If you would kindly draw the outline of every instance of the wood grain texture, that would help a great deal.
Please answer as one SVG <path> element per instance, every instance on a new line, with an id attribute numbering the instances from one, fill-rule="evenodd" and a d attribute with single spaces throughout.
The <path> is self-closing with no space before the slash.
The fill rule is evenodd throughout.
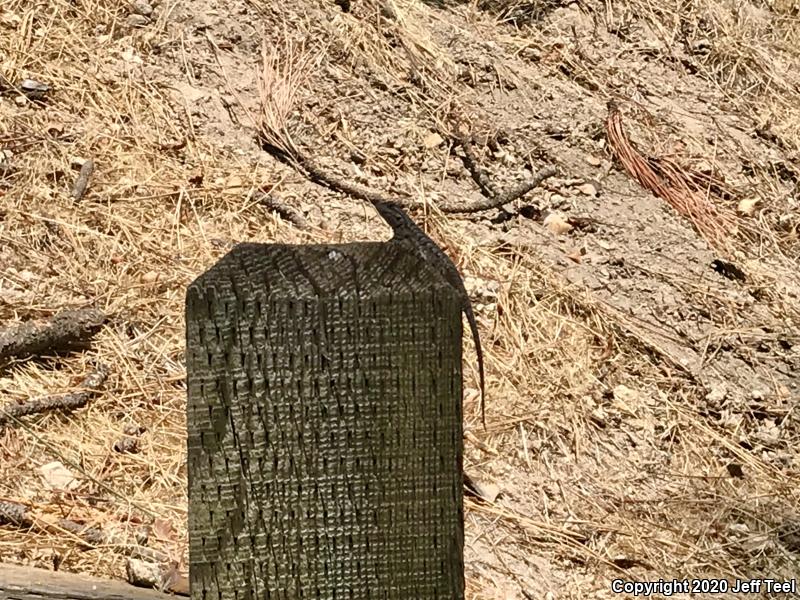
<path id="1" fill-rule="evenodd" d="M 0 563 L 0 600 L 172 600 L 174 596 L 150 590 L 137 588 L 121 581 L 107 580 L 70 573 L 48 571 L 44 569 L 5 564 Z"/>
<path id="2" fill-rule="evenodd" d="M 448 282 L 415 253 L 400 244 L 362 243 L 324 246 L 240 245 L 191 285 L 187 293 L 188 461 L 189 485 L 190 577 L 193 600 L 236 599 L 460 599 L 464 598 L 463 553 L 461 358 L 461 298 Z"/>
<path id="3" fill-rule="evenodd" d="M 479 332 L 470 297 L 465 287 L 462 277 L 455 265 L 449 257 L 410 217 L 401 206 L 395 203 L 375 202 L 374 206 L 382 217 L 392 229 L 394 234 L 391 242 L 409 245 L 410 249 L 417 254 L 429 265 L 441 274 L 459 295 L 461 299 L 463 312 L 467 318 L 477 355 L 481 398 L 481 415 L 484 428 L 486 428 L 485 411 L 485 375 L 483 354 Z"/>

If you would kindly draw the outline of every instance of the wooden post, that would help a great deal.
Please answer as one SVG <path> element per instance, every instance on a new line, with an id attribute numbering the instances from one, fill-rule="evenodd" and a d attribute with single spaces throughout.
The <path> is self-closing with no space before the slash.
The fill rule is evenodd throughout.
<path id="1" fill-rule="evenodd" d="M 462 470 L 461 305 L 457 293 L 415 254 L 392 242 L 309 246 L 240 244 L 188 288 L 186 307 L 187 336 L 190 587 L 193 600 L 396 599 L 464 599 Z"/>

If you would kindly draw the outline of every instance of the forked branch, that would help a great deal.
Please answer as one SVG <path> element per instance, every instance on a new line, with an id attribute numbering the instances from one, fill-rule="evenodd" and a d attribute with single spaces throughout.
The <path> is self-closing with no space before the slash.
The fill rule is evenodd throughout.
<path id="1" fill-rule="evenodd" d="M 307 77 L 312 61 L 302 49 L 296 49 L 288 42 L 287 47 L 288 60 L 278 60 L 275 49 L 268 51 L 265 44 L 262 51 L 263 68 L 259 84 L 261 107 L 258 122 L 258 133 L 262 148 L 275 158 L 302 173 L 311 181 L 335 191 L 375 204 L 393 202 L 406 206 L 411 202 L 406 193 L 388 195 L 334 174 L 322 166 L 294 143 L 288 129 L 288 119 L 294 108 L 298 90 Z M 491 209 L 515 200 L 535 188 L 543 181 L 555 173 L 553 166 L 541 170 L 530 179 L 502 192 L 498 192 L 488 177 L 478 166 L 470 144 L 462 142 L 467 158 L 467 167 L 485 196 L 485 200 L 468 203 L 448 203 L 439 207 L 445 212 L 471 213 Z"/>

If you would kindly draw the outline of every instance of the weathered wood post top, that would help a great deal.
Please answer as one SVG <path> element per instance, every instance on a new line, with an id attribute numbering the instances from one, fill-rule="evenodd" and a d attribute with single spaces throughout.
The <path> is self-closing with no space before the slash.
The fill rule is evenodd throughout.
<path id="1" fill-rule="evenodd" d="M 188 287 L 186 303 L 187 340 L 190 579 L 192 600 L 343 599 L 460 599 L 464 598 L 462 472 L 461 297 L 443 278 L 403 245 L 389 242 L 336 245 L 239 245 Z"/>

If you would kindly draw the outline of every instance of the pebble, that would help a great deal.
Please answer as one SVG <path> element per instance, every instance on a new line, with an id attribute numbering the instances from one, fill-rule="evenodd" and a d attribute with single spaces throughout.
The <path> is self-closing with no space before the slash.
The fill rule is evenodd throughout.
<path id="1" fill-rule="evenodd" d="M 593 197 L 597 196 L 598 191 L 595 185 L 591 183 L 585 183 L 576 188 L 582 193 L 588 196 Z"/>
<path id="2" fill-rule="evenodd" d="M 71 168 L 76 169 L 80 169 L 86 163 L 87 159 L 79 156 L 70 157 L 70 164 Z"/>
<path id="3" fill-rule="evenodd" d="M 563 215 L 557 212 L 552 212 L 546 216 L 543 223 L 545 227 L 555 234 L 557 235 L 566 233 L 572 230 L 572 226 L 567 222 Z"/>
<path id="4" fill-rule="evenodd" d="M 758 198 L 745 198 L 738 203 L 737 210 L 740 213 L 744 215 L 751 215 L 754 213 L 756 205 L 759 201 Z"/>
<path id="5" fill-rule="evenodd" d="M 50 89 L 48 85 L 33 79 L 24 79 L 20 84 L 20 88 L 23 92 L 27 93 L 38 92 L 46 92 Z"/>
<path id="6" fill-rule="evenodd" d="M 707 393 L 705 397 L 707 401 L 713 404 L 717 404 L 723 401 L 727 395 L 727 391 L 724 387 L 721 386 L 713 388 Z"/>
<path id="7" fill-rule="evenodd" d="M 126 20 L 127 25 L 131 27 L 140 28 L 147 26 L 150 22 L 149 18 L 143 15 L 134 13 L 128 16 Z"/>
<path id="8" fill-rule="evenodd" d="M 438 133 L 434 132 L 427 135 L 423 141 L 424 147 L 430 149 L 439 146 L 444 140 Z"/>
<path id="9" fill-rule="evenodd" d="M 148 284 L 155 283 L 159 278 L 159 273 L 155 271 L 150 271 L 143 274 L 141 278 L 142 283 Z"/>
<path id="10" fill-rule="evenodd" d="M 132 13 L 147 17 L 151 16 L 153 12 L 153 7 L 145 0 L 134 0 L 131 4 L 131 11 Z"/>
<path id="11" fill-rule="evenodd" d="M 25 79 L 18 85 L 26 97 L 32 100 L 39 100 L 43 98 L 46 93 L 50 91 L 50 87 L 46 84 L 33 79 Z"/>

